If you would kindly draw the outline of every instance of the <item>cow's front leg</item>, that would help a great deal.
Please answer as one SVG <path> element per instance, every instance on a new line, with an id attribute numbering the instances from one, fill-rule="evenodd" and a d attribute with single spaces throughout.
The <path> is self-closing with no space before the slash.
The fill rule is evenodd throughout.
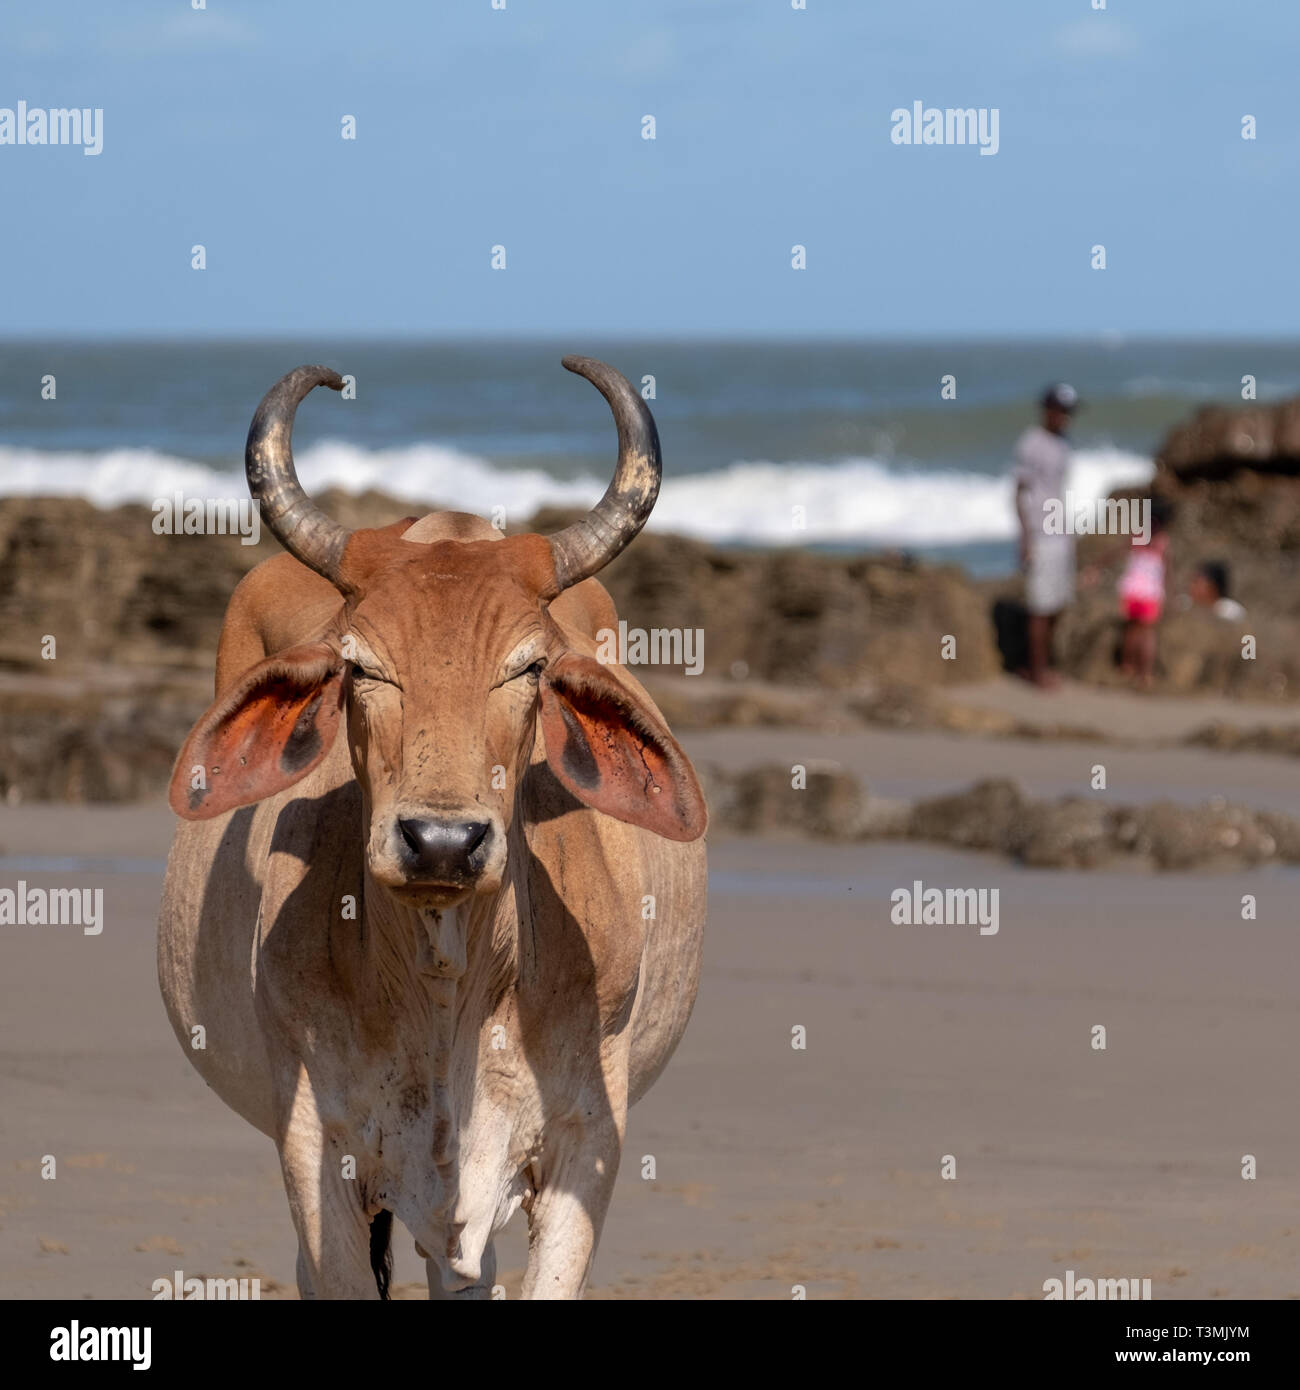
<path id="1" fill-rule="evenodd" d="M 362 1207 L 356 1181 L 341 1178 L 329 1156 L 321 1165 L 299 1151 L 281 1151 L 281 1162 L 287 1196 L 299 1244 L 297 1278 L 302 1299 L 379 1299 L 378 1285 L 370 1260 L 370 1221 Z M 327 1155 L 333 1146 L 322 1140 L 320 1151 Z"/>
<path id="2" fill-rule="evenodd" d="M 297 1090 L 279 1148 L 283 1179 L 299 1244 L 297 1276 L 302 1299 L 379 1299 L 378 1284 L 370 1261 L 370 1220 L 365 1210 L 358 1179 L 344 1176 L 346 1147 L 327 1135 L 321 1123 L 304 1074 Z M 355 1158 L 346 1171 L 355 1169 Z"/>
<path id="3" fill-rule="evenodd" d="M 622 1147 L 624 1116 L 610 1116 L 596 1125 L 570 1126 L 547 1147 L 538 1165 L 540 1170 L 529 1212 L 529 1256 L 521 1294 L 524 1299 L 581 1299 L 616 1178 Z"/>

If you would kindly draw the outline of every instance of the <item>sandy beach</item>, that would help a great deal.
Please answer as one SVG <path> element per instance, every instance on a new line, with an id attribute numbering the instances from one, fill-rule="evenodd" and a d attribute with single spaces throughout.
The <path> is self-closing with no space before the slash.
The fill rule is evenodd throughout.
<path id="1" fill-rule="evenodd" d="M 710 847 L 710 914 L 703 982 L 688 1035 L 663 1078 L 631 1115 L 622 1168 L 591 1283 L 591 1298 L 789 1298 L 799 1284 L 814 1298 L 1042 1298 L 1044 1280 L 1065 1275 L 1151 1278 L 1154 1297 L 1300 1298 L 1300 1120 L 1288 1100 L 1297 1014 L 1291 968 L 1299 871 L 1282 867 L 1218 874 L 1034 871 L 994 858 L 911 843 L 843 845 L 718 838 Z M 154 920 L 172 820 L 164 805 L 95 807 L 36 804 L 0 812 L 3 882 L 104 888 L 106 927 L 94 938 L 73 927 L 6 927 L 0 1062 L 6 1099 L 0 1133 L 0 1298 L 142 1298 L 171 1273 L 260 1278 L 263 1297 L 294 1297 L 294 1244 L 273 1147 L 208 1092 L 171 1037 L 154 980 Z M 956 783 L 994 767 L 1046 792 L 1078 780 L 1094 755 L 1086 746 L 869 732 L 837 739 L 795 731 L 731 731 L 687 736 L 691 757 L 744 765 L 789 755 L 836 757 L 893 795 Z M 1154 749 L 1122 755 L 1126 775 L 1149 793 L 1179 797 L 1241 792 L 1253 804 L 1285 803 L 1295 770 L 1280 760 Z M 914 882 L 1000 890 L 999 928 L 892 924 L 889 895 Z M 525 1227 L 518 1217 L 499 1240 L 500 1282 L 516 1296 L 524 1262 Z M 425 1297 L 422 1265 L 404 1233 L 395 1240 L 397 1297 Z M 1242 894 L 1257 895 L 1258 921 L 1240 920 Z M 641 1156 L 655 1155 L 656 1180 L 641 1179 Z M 57 1156 L 57 1179 L 40 1177 L 45 1154 Z M 1245 1154 L 1256 1156 L 1258 1178 L 1242 1180 Z M 1104 1052 L 1090 1045 L 1096 1024 L 1108 1031 Z M 807 1029 L 806 1050 L 790 1046 L 797 1025 Z M 946 1154 L 955 1159 L 956 1179 L 939 1176 Z"/>

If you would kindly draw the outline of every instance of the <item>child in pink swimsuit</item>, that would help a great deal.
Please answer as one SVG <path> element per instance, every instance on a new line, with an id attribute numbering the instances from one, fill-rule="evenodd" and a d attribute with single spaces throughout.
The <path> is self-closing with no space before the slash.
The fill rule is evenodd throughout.
<path id="1" fill-rule="evenodd" d="M 1121 659 L 1121 670 L 1137 679 L 1143 688 L 1150 689 L 1154 680 L 1156 652 L 1156 626 L 1163 612 L 1169 540 L 1163 509 L 1152 507 L 1150 538 L 1145 544 L 1136 536 L 1132 539 L 1126 564 L 1118 585 L 1121 612 L 1125 622 Z"/>

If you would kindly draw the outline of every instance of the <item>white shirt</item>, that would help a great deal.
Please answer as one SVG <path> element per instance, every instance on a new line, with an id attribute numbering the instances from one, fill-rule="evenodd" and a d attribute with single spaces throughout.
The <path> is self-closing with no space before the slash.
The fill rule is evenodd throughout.
<path id="1" fill-rule="evenodd" d="M 1073 544 L 1073 535 L 1045 532 L 1045 504 L 1050 501 L 1058 501 L 1064 515 L 1066 488 L 1070 463 L 1070 450 L 1068 441 L 1036 424 L 1025 430 L 1015 445 L 1014 481 L 1025 490 L 1020 500 L 1021 516 L 1025 522 L 1031 545 L 1036 546 L 1044 542 Z"/>
<path id="2" fill-rule="evenodd" d="M 1245 618 L 1247 612 L 1240 603 L 1228 597 L 1221 597 L 1212 605 L 1212 610 L 1217 617 L 1230 621 L 1239 621 Z"/>

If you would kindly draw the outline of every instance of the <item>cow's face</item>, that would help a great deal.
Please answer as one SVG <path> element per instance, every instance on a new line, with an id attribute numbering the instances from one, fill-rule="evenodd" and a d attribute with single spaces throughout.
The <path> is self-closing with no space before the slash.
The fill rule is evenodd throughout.
<path id="1" fill-rule="evenodd" d="M 358 532 L 349 551 L 348 597 L 335 624 L 317 641 L 276 654 L 252 669 L 201 717 L 178 760 L 171 803 L 182 817 L 207 818 L 286 789 L 320 765 L 343 726 L 365 809 L 367 866 L 373 878 L 402 902 L 419 908 L 442 909 L 476 892 L 494 893 L 503 881 L 518 792 L 532 758 L 539 717 L 549 769 L 574 797 L 591 807 L 674 839 L 694 839 L 705 829 L 704 803 L 689 763 L 653 709 L 611 669 L 572 648 L 547 608 L 555 583 L 550 551 L 540 537 L 415 543 L 391 534 Z"/>
<path id="2" fill-rule="evenodd" d="M 367 862 L 376 881 L 419 906 L 441 907 L 472 890 L 495 892 L 502 880 L 517 790 L 531 760 L 542 677 L 551 663 L 564 655 L 565 641 L 538 594 L 542 576 L 531 572 L 529 562 L 542 553 L 511 543 L 443 541 L 418 548 L 427 554 L 378 572 L 349 611 L 341 645 L 347 660 L 347 728 L 355 772 L 364 792 L 368 822 Z"/>

